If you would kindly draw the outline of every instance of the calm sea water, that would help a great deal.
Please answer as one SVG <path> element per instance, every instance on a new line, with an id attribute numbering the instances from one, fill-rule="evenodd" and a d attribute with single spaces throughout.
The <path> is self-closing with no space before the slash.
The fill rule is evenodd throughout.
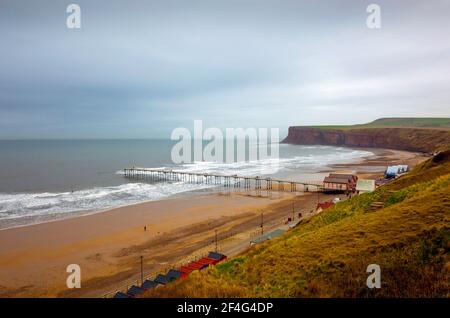
<path id="1" fill-rule="evenodd" d="M 276 161 L 269 159 L 247 162 L 237 162 L 229 164 L 210 162 L 198 162 L 190 164 L 174 165 L 171 159 L 171 150 L 175 142 L 168 140 L 71 140 L 69 141 L 0 141 L 0 223 L 4 220 L 26 218 L 28 222 L 34 222 L 42 216 L 49 216 L 89 210 L 98 210 L 128 204 L 165 198 L 175 194 L 193 190 L 199 190 L 208 186 L 181 182 L 155 182 L 151 183 L 131 182 L 123 177 L 122 170 L 126 166 L 161 167 L 200 172 L 215 172 L 224 174 L 289 176 L 294 171 L 308 173 L 322 169 L 329 164 L 343 162 L 369 155 L 366 151 L 324 146 L 316 146 L 280 145 L 280 159 Z"/>

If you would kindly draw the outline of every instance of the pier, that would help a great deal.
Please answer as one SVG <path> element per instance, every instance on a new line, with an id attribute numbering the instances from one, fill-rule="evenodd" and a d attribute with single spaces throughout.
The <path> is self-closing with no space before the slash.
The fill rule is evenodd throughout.
<path id="1" fill-rule="evenodd" d="M 126 178 L 133 179 L 155 181 L 181 181 L 199 184 L 208 184 L 232 188 L 237 188 L 261 190 L 269 190 L 295 192 L 322 192 L 323 188 L 321 181 L 314 182 L 310 181 L 293 181 L 254 176 L 256 177 L 233 175 L 224 175 L 211 173 L 189 172 L 164 169 L 133 167 L 124 169 L 124 175 Z"/>

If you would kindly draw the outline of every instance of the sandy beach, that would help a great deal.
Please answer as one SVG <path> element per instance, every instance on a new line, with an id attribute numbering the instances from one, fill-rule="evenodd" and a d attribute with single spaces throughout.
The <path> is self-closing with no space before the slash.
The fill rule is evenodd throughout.
<path id="1" fill-rule="evenodd" d="M 268 192 L 264 193 L 207 193 L 179 197 L 121 207 L 98 213 L 27 226 L 0 230 L 0 297 L 100 297 L 118 287 L 139 277 L 140 263 L 140 255 L 144 260 L 144 272 L 148 275 L 178 264 L 205 251 L 212 246 L 216 229 L 221 236 L 233 235 L 242 241 L 235 243 L 233 251 L 237 252 L 244 247 L 241 242 L 248 242 L 248 235 L 259 226 L 262 211 L 266 223 L 280 224 L 292 214 L 293 201 L 296 213 L 300 212 L 304 218 L 313 212 L 318 197 L 314 194 L 294 195 L 290 193 Z M 403 151 L 372 149 L 365 149 L 375 154 L 357 162 L 332 166 L 329 171 L 354 171 L 361 177 L 379 178 L 382 174 L 382 167 L 388 164 L 405 163 L 413 166 L 426 158 L 422 155 Z M 66 267 L 70 264 L 77 264 L 81 266 L 82 288 L 73 290 L 66 288 Z M 320 194 L 320 201 L 325 201 L 337 196 Z"/>
<path id="2" fill-rule="evenodd" d="M 251 221 L 259 221 L 259 209 L 266 211 L 266 221 L 270 220 L 270 209 L 277 210 L 281 202 L 288 200 L 289 194 L 270 198 L 246 196 L 235 193 L 230 195 L 212 194 L 170 199 L 143 203 L 114 209 L 100 213 L 0 231 L 0 268 L 1 296 L 57 296 L 59 292 L 65 290 L 66 266 L 73 263 L 80 265 L 82 269 L 83 289 L 74 292 L 78 295 L 99 295 L 94 290 L 106 288 L 131 277 L 138 271 L 138 261 L 141 254 L 146 259 L 146 271 L 152 271 L 177 262 L 178 258 L 189 254 L 212 240 L 214 230 L 218 229 L 221 233 L 231 230 L 236 226 L 250 221 L 247 227 L 254 225 Z M 98 277 L 106 277 L 99 283 L 90 280 Z"/>

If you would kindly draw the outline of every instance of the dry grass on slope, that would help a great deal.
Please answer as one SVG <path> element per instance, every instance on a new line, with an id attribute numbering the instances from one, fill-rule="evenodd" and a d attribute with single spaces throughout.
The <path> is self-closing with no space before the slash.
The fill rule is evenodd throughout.
<path id="1" fill-rule="evenodd" d="M 402 180 L 401 178 L 390 185 L 379 189 L 373 193 L 358 196 L 334 206 L 275 240 L 260 245 L 243 255 L 204 272 L 197 273 L 186 280 L 175 283 L 147 294 L 148 297 L 450 297 L 450 261 L 449 257 L 450 241 L 450 177 L 448 161 L 434 163 L 427 161 Z M 366 287 L 366 266 L 373 263 L 381 266 L 382 289 L 370 290 Z M 368 212 L 367 206 L 372 202 L 381 200 L 386 205 L 376 212 Z M 430 178 L 425 177 L 427 171 L 433 170 Z"/>

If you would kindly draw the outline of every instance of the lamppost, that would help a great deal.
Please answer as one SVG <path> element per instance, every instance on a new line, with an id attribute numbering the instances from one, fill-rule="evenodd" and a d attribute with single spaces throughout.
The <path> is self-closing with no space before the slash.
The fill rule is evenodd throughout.
<path id="1" fill-rule="evenodd" d="M 144 277 L 143 272 L 143 257 L 141 254 L 140 258 L 141 272 L 141 284 L 143 284 Z"/>
<path id="2" fill-rule="evenodd" d="M 264 224 L 263 213 L 261 213 L 261 234 L 263 235 L 264 234 L 264 230 L 263 226 Z"/>
<path id="3" fill-rule="evenodd" d="M 218 248 L 217 233 L 217 229 L 215 229 L 215 250 L 216 254 L 218 252 Z"/>
<path id="4" fill-rule="evenodd" d="M 319 198 L 320 199 L 319 197 L 320 195 L 319 187 L 317 187 L 317 204 L 321 203 L 320 202 Z"/>
<path id="5" fill-rule="evenodd" d="M 293 201 L 292 206 L 292 221 L 294 221 L 295 217 L 295 201 Z"/>

